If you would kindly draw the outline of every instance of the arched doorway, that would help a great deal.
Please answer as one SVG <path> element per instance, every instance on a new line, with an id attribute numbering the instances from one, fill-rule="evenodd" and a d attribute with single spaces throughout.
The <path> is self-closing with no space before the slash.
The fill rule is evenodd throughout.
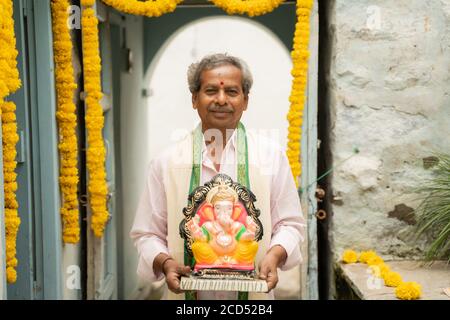
<path id="1" fill-rule="evenodd" d="M 248 112 L 248 120 L 261 119 L 262 123 L 258 128 L 278 130 L 278 139 L 283 146 L 287 124 L 284 120 L 288 109 L 287 99 L 290 91 L 290 52 L 296 19 L 294 2 L 288 2 L 269 14 L 258 18 L 231 17 L 221 10 L 211 5 L 191 6 L 180 6 L 172 13 L 156 18 L 140 18 L 124 15 L 126 27 L 121 37 L 122 47 L 128 61 L 128 71 L 122 74 L 120 117 L 121 143 L 121 160 L 123 199 L 122 210 L 123 214 L 122 239 L 123 248 L 119 274 L 126 275 L 123 286 L 126 297 L 136 286 L 141 288 L 137 280 L 130 277 L 135 272 L 137 256 L 133 243 L 127 236 L 132 224 L 136 207 L 145 179 L 146 168 L 152 157 L 180 134 L 192 128 L 197 120 L 196 113 L 191 109 L 186 77 L 187 66 L 209 52 L 223 51 L 240 56 L 250 64 L 255 80 Z M 316 27 L 312 41 L 310 79 L 313 84 L 308 90 L 308 106 L 305 110 L 302 151 L 304 155 L 302 185 L 310 184 L 316 178 L 316 159 L 317 137 L 315 133 L 316 117 L 317 31 Z M 304 261 L 298 276 L 302 287 L 296 289 L 297 297 L 316 299 L 315 293 L 308 292 L 317 286 L 317 265 L 315 257 L 307 252 L 316 252 L 315 240 L 303 247 Z M 313 183 L 302 201 L 304 214 L 309 220 L 308 238 L 315 239 L 315 226 L 314 187 Z M 205 28 L 216 28 L 214 34 L 224 42 L 223 47 L 210 40 L 204 48 L 200 48 L 200 37 L 205 37 Z M 236 38 L 245 39 L 245 34 L 249 29 L 260 38 L 246 36 L 248 41 L 240 46 L 233 47 Z M 266 108 L 262 118 L 258 113 L 261 104 L 265 104 Z M 270 68 L 280 63 L 279 71 Z M 256 93 L 261 89 L 260 102 Z M 270 74 L 264 74 L 264 70 L 272 70 Z M 275 117 L 275 121 L 269 122 L 270 116 Z M 313 23 L 317 26 L 317 13 Z M 256 57 L 253 52 L 259 52 L 260 56 Z M 280 102 L 283 95 L 286 102 Z M 273 45 L 264 45 L 266 41 Z"/>

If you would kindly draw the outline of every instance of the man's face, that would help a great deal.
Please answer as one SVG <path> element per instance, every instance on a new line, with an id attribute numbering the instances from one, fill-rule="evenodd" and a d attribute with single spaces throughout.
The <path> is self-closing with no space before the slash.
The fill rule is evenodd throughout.
<path id="1" fill-rule="evenodd" d="M 213 128 L 221 130 L 226 129 L 232 129 L 236 128 L 244 110 L 247 110 L 248 96 L 244 95 L 242 87 L 242 74 L 240 69 L 231 65 L 223 65 L 210 70 L 203 71 L 200 78 L 201 82 L 200 90 L 192 95 L 193 108 L 197 110 L 202 122 L 202 126 L 204 130 Z"/>

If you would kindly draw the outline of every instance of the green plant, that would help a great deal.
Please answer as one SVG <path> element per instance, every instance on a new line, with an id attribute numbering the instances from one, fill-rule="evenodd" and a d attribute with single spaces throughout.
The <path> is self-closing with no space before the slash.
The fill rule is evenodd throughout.
<path id="1" fill-rule="evenodd" d="M 427 260 L 446 259 L 450 262 L 450 154 L 435 154 L 438 161 L 433 171 L 433 176 L 422 184 L 417 190 L 422 196 L 420 205 L 416 208 L 417 224 L 417 237 L 425 233 L 429 235 L 432 240 L 427 249 L 425 256 Z"/>

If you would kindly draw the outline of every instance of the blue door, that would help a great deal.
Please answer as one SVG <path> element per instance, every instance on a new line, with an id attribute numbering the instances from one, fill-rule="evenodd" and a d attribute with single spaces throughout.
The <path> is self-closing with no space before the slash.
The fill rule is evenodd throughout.
<path id="1" fill-rule="evenodd" d="M 22 86 L 10 99 L 17 104 L 17 117 L 19 140 L 17 147 L 17 180 L 18 184 L 17 197 L 21 222 L 17 240 L 17 283 L 7 285 L 7 299 L 60 299 L 62 294 L 61 279 L 61 247 L 57 150 L 57 129 L 55 119 L 55 100 L 52 45 L 51 18 L 49 1 L 25 0 L 14 0 L 14 9 L 15 31 L 19 53 L 18 64 Z"/>

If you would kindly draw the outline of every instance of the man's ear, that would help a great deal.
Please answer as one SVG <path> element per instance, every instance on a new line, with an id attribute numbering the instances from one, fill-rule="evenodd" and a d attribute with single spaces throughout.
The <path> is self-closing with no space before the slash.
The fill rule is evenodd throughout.
<path id="1" fill-rule="evenodd" d="M 197 93 L 192 93 L 192 103 L 193 109 L 197 109 L 197 105 L 198 93 L 196 92 Z"/>
<path id="2" fill-rule="evenodd" d="M 247 110 L 248 104 L 249 96 L 248 94 L 244 96 L 244 109 L 243 109 L 244 111 Z"/>

